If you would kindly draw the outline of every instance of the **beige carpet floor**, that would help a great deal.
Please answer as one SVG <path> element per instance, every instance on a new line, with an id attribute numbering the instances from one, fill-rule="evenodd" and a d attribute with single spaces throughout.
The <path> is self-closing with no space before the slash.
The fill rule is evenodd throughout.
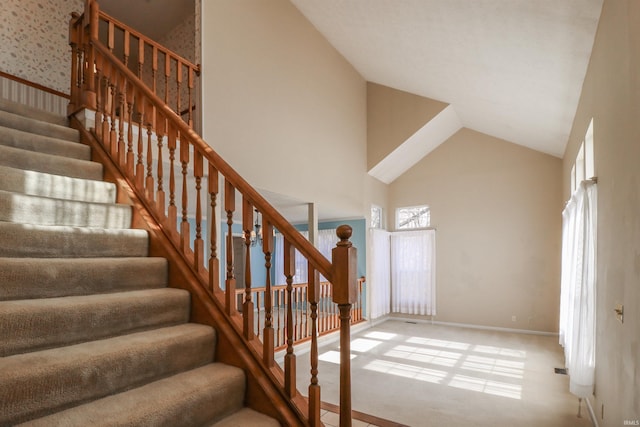
<path id="1" fill-rule="evenodd" d="M 557 337 L 482 330 L 448 326 L 438 326 L 425 323 L 409 323 L 399 320 L 388 320 L 383 323 L 352 335 L 352 409 L 411 426 L 424 427 L 488 426 L 584 427 L 591 426 L 587 408 L 582 404 L 582 418 L 577 418 L 578 400 L 568 392 L 568 376 L 554 373 L 554 368 L 563 366 L 563 355 Z M 339 404 L 339 347 L 337 342 L 320 347 L 320 384 L 322 388 L 322 401 Z M 308 390 L 309 354 L 298 356 L 298 390 Z"/>

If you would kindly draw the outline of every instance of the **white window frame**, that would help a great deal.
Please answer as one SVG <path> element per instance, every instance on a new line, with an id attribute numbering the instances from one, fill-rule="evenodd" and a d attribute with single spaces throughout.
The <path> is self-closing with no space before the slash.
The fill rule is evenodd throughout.
<path id="1" fill-rule="evenodd" d="M 384 227 L 384 211 L 382 207 L 378 205 L 372 204 L 371 207 L 370 228 L 383 229 Z M 374 211 L 378 211 L 378 224 L 374 223 Z"/>
<path id="2" fill-rule="evenodd" d="M 413 230 L 426 229 L 431 227 L 430 218 L 430 207 L 427 205 L 417 205 L 413 206 L 405 206 L 396 208 L 395 215 L 395 230 Z M 400 211 L 403 210 L 418 209 L 422 209 L 426 209 L 427 220 L 427 224 L 423 226 L 412 227 L 402 226 L 400 224 Z"/>

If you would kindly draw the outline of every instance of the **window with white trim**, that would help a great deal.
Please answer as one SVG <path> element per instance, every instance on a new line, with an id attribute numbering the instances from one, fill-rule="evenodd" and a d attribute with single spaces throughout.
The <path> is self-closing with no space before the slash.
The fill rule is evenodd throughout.
<path id="1" fill-rule="evenodd" d="M 382 223 L 383 225 L 383 211 L 381 207 L 376 205 L 372 205 L 371 208 L 371 218 L 370 227 L 379 229 L 383 228 Z"/>
<path id="2" fill-rule="evenodd" d="M 421 206 L 401 207 L 396 209 L 396 229 L 399 230 L 415 229 L 426 228 L 430 226 L 430 208 L 426 205 L 419 205 Z"/>
<path id="3" fill-rule="evenodd" d="M 575 161 L 571 171 L 571 187 L 572 193 L 576 190 L 582 181 L 595 177 L 594 145 L 593 130 L 593 119 L 591 119 L 589 126 L 586 132 L 585 137 L 577 153 Z"/>

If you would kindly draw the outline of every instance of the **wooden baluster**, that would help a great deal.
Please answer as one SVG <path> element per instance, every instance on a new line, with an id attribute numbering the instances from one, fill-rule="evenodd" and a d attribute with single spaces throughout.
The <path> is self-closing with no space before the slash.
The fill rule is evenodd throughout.
<path id="1" fill-rule="evenodd" d="M 203 156 L 201 151 L 196 149 L 194 153 L 194 174 L 196 185 L 196 233 L 194 243 L 194 266 L 196 271 L 200 272 L 204 270 L 204 241 L 202 238 L 202 219 L 201 188 L 201 184 L 204 170 L 203 169 Z"/>
<path id="2" fill-rule="evenodd" d="M 188 220 L 188 165 L 190 158 L 190 148 L 186 138 L 182 138 L 181 134 L 180 141 L 180 159 L 182 167 L 182 218 L 180 230 L 181 238 L 181 248 L 183 252 L 190 248 L 190 226 Z"/>
<path id="3" fill-rule="evenodd" d="M 109 50 L 113 53 L 115 45 L 115 24 L 113 21 L 109 21 L 108 24 L 108 35 L 107 46 Z"/>
<path id="4" fill-rule="evenodd" d="M 175 153 L 177 146 L 177 129 L 173 126 L 169 126 L 167 133 L 168 141 L 167 143 L 169 151 L 169 204 L 167 214 L 170 226 L 173 231 L 177 226 L 177 208 L 175 200 L 176 193 L 175 178 Z"/>
<path id="5" fill-rule="evenodd" d="M 280 288 L 276 288 L 274 291 L 274 299 L 277 303 L 276 304 L 276 322 L 275 337 L 276 335 L 275 348 L 279 348 L 281 344 L 280 333 L 281 329 L 280 308 Z"/>
<path id="6" fill-rule="evenodd" d="M 145 108 L 145 116 L 147 128 L 147 173 L 145 183 L 147 197 L 151 203 L 154 201 L 154 189 L 153 166 L 152 141 L 153 128 L 155 127 L 155 109 L 149 101 Z"/>
<path id="7" fill-rule="evenodd" d="M 295 303 L 296 314 L 295 319 L 297 324 L 295 329 L 296 337 L 296 341 L 300 341 L 303 337 L 302 332 L 302 328 L 303 324 L 301 316 L 302 312 L 300 303 L 301 299 L 302 287 L 297 287 L 295 291 L 295 299 L 296 305 Z"/>
<path id="8" fill-rule="evenodd" d="M 265 364 L 270 367 L 274 365 L 274 331 L 272 321 L 273 300 L 272 296 L 271 277 L 271 258 L 273 250 L 273 227 L 269 220 L 263 216 L 263 238 L 262 247 L 265 258 L 266 277 L 264 306 L 265 316 L 265 321 L 263 335 L 263 359 Z"/>
<path id="9" fill-rule="evenodd" d="M 171 73 L 171 56 L 167 53 L 165 53 L 165 70 L 164 77 L 165 75 L 164 83 L 165 99 L 164 97 L 165 103 L 165 104 L 169 105 L 169 80 Z"/>
<path id="10" fill-rule="evenodd" d="M 210 242 L 209 275 L 209 282 L 212 292 L 219 289 L 219 260 L 217 254 L 217 220 L 216 215 L 217 197 L 219 189 L 219 183 L 218 172 L 214 165 L 209 161 L 209 172 L 208 179 L 211 209 Z"/>
<path id="11" fill-rule="evenodd" d="M 227 260 L 225 288 L 227 314 L 231 315 L 237 311 L 236 300 L 234 268 L 233 253 L 233 234 L 232 230 L 233 220 L 233 214 L 235 210 L 235 189 L 227 179 L 224 180 L 225 209 L 227 216 L 226 254 L 226 262 Z"/>
<path id="12" fill-rule="evenodd" d="M 183 65 L 180 60 L 176 59 L 176 87 L 177 85 L 176 94 L 177 99 L 176 106 L 176 113 L 180 116 L 182 111 L 181 106 L 181 95 L 182 73 L 182 69 Z"/>
<path id="13" fill-rule="evenodd" d="M 158 58 L 158 51 L 156 46 L 152 46 L 152 89 L 153 93 L 157 95 L 157 80 Z"/>
<path id="14" fill-rule="evenodd" d="M 287 285 L 286 290 L 287 300 L 286 327 L 287 345 L 286 354 L 284 359 L 285 365 L 285 392 L 290 399 L 296 396 L 296 357 L 293 351 L 293 324 L 292 301 L 292 290 L 293 278 L 295 274 L 295 249 L 285 237 L 284 242 L 284 271 Z"/>
<path id="15" fill-rule="evenodd" d="M 318 305 L 320 298 L 320 293 L 321 285 L 319 279 L 319 274 L 309 262 L 308 264 L 308 290 L 307 297 L 310 308 L 311 338 L 310 358 L 311 374 L 311 379 L 308 391 L 309 407 L 309 422 L 311 427 L 321 426 L 320 420 L 321 400 L 321 391 L 318 380 L 318 366 L 319 362 L 317 322 L 318 314 Z"/>
<path id="16" fill-rule="evenodd" d="M 256 310 L 255 319 L 256 323 L 254 328 L 255 334 L 258 338 L 259 340 L 260 338 L 260 334 L 261 330 L 260 325 L 261 324 L 260 319 L 260 291 L 256 291 L 255 293 L 254 291 L 255 297 L 254 296 Z"/>
<path id="17" fill-rule="evenodd" d="M 193 102 L 194 76 L 194 72 L 193 68 L 189 66 L 188 69 L 188 123 L 190 128 L 193 128 Z"/>
<path id="18" fill-rule="evenodd" d="M 164 137 L 167 132 L 167 118 L 159 111 L 157 110 L 155 130 L 156 128 L 157 146 L 158 150 L 156 171 L 157 182 L 156 203 L 157 210 L 165 216 L 165 193 L 163 185 L 164 174 L 163 159 L 163 141 Z"/>
<path id="19" fill-rule="evenodd" d="M 125 87 L 127 88 L 126 97 L 128 117 L 127 120 L 127 144 L 126 167 L 126 172 L 129 177 L 133 179 L 134 177 L 134 167 L 135 159 L 133 147 L 133 107 L 135 99 L 134 93 L 135 95 L 134 85 L 129 84 Z"/>
<path id="20" fill-rule="evenodd" d="M 111 124 L 109 134 L 109 144 L 111 156 L 113 159 L 117 159 L 117 143 L 116 120 L 116 112 L 118 100 L 117 95 L 117 80 L 118 76 L 115 67 L 112 67 L 111 70 L 110 80 L 111 98 L 111 109 L 110 116 Z"/>
<path id="21" fill-rule="evenodd" d="M 143 135 L 144 129 L 145 107 L 146 101 L 143 97 L 139 97 L 136 103 L 138 110 L 139 117 L 138 124 L 138 141 L 137 147 L 138 157 L 136 165 L 136 178 L 135 182 L 137 187 L 142 190 L 144 187 L 144 164 L 143 162 L 144 152 Z"/>
<path id="22" fill-rule="evenodd" d="M 333 300 L 338 306 L 340 314 L 340 421 L 340 427 L 348 427 L 352 426 L 351 415 L 351 379 L 350 356 L 350 312 L 352 304 L 357 300 L 357 251 L 349 240 L 352 234 L 352 228 L 347 225 L 340 225 L 335 232 L 340 240 L 332 251 Z"/>
<path id="23" fill-rule="evenodd" d="M 245 339 L 249 340 L 254 338 L 253 330 L 254 326 L 253 312 L 254 306 L 251 297 L 251 289 L 252 285 L 251 280 L 251 233 L 253 230 L 253 208 L 250 202 L 243 196 L 243 208 L 242 212 L 244 237 L 246 250 L 245 253 L 245 294 L 243 308 L 243 328 Z"/>
<path id="24" fill-rule="evenodd" d="M 144 59 L 145 43 L 141 38 L 138 38 L 138 67 L 137 72 L 138 78 L 142 80 L 143 76 Z"/>
<path id="25" fill-rule="evenodd" d="M 110 90 L 111 84 L 110 80 L 111 72 L 111 66 L 106 59 L 103 63 L 103 82 L 102 86 L 103 96 L 103 108 L 101 132 L 101 141 L 104 147 L 108 151 L 110 151 L 110 144 L 108 139 L 109 133 L 109 124 L 112 100 L 110 94 Z"/>
<path id="26" fill-rule="evenodd" d="M 128 29 L 124 29 L 123 51 L 123 61 L 124 65 L 128 67 L 128 62 L 130 54 L 130 32 Z"/>
<path id="27" fill-rule="evenodd" d="M 103 115 L 104 91 L 103 92 L 105 78 L 103 75 L 103 59 L 102 55 L 96 55 L 96 79 L 97 83 L 96 92 L 96 112 L 94 120 L 94 129 L 96 134 L 100 139 L 101 134 Z"/>
<path id="28" fill-rule="evenodd" d="M 122 168 L 125 164 L 126 152 L 126 147 L 124 137 L 124 127 L 126 103 L 126 99 L 125 95 L 126 89 L 125 75 L 118 73 L 117 85 L 118 115 L 118 142 L 117 146 L 118 156 L 118 163 Z"/>
<path id="29" fill-rule="evenodd" d="M 326 332 L 329 328 L 329 312 L 331 303 L 328 297 L 326 285 L 323 282 L 322 289 L 323 293 L 322 308 L 323 319 L 322 328 L 322 333 Z"/>

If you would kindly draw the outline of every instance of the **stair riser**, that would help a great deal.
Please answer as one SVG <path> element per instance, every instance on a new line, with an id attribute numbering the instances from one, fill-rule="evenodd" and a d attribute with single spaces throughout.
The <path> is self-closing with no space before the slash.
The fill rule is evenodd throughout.
<path id="1" fill-rule="evenodd" d="M 0 190 L 26 194 L 36 196 L 97 203 L 115 203 L 116 197 L 116 188 L 114 184 L 101 181 L 79 179 L 25 170 L 0 165 Z"/>
<path id="2" fill-rule="evenodd" d="M 15 102 L 0 98 L 0 110 L 21 116 L 27 118 L 36 120 L 61 126 L 68 126 L 68 120 L 66 117 L 47 112 L 43 110 L 34 108 Z"/>
<path id="3" fill-rule="evenodd" d="M 43 153 L 82 160 L 90 160 L 91 156 L 90 147 L 78 143 L 25 132 L 0 126 L 0 144 L 11 147 L 18 148 L 34 152 Z"/>
<path id="4" fill-rule="evenodd" d="M 108 230 L 84 228 L 25 225 L 4 222 L 0 222 L 0 257 L 14 257 L 59 258 L 128 257 L 143 257 L 148 255 L 148 234 L 142 230 Z"/>
<path id="5" fill-rule="evenodd" d="M 0 358 L 15 354 L 90 341 L 152 328 L 169 326 L 185 323 L 189 320 L 190 298 L 188 292 L 176 289 L 160 289 L 156 290 L 120 293 L 116 294 L 0 302 L 0 334 L 3 338 L 0 344 Z"/>
<path id="6" fill-rule="evenodd" d="M 121 229 L 130 227 L 132 214 L 130 206 L 110 204 L 100 204 L 53 199 L 8 192 L 0 191 L 0 221 L 28 224 L 49 225 L 59 225 L 83 227 L 93 227 Z"/>
<path id="7" fill-rule="evenodd" d="M 21 116 L 20 115 L 4 111 L 0 111 L 0 126 L 40 135 L 76 142 L 80 140 L 78 131 L 71 128 Z"/>
<path id="8" fill-rule="evenodd" d="M 0 258 L 0 301 L 37 298 L 47 298 L 140 290 L 165 287 L 167 283 L 168 264 L 166 260 L 161 258 L 104 258 L 72 259 Z"/>
<path id="9" fill-rule="evenodd" d="M 77 178 L 93 180 L 102 180 L 103 176 L 103 169 L 102 165 L 98 163 L 33 152 L 16 148 L 0 145 L 0 166 L 4 166 L 33 171 L 65 176 L 73 178 Z"/>
<path id="10" fill-rule="evenodd" d="M 0 425 L 17 423 L 48 414 L 82 402 L 99 398 L 145 384 L 152 381 L 210 363 L 214 355 L 215 333 L 208 327 L 191 325 L 189 328 L 173 327 L 69 347 L 7 357 L 0 360 L 0 419 Z"/>

